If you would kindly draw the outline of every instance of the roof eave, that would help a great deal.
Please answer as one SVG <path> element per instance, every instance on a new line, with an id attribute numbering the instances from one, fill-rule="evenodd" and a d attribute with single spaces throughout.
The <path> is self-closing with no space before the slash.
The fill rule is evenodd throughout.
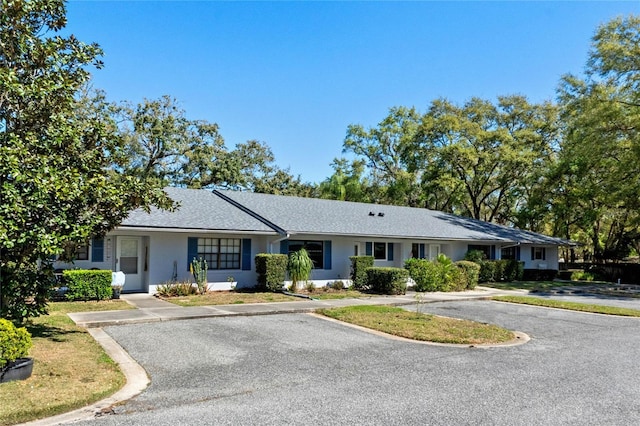
<path id="1" fill-rule="evenodd" d="M 183 233 L 191 233 L 196 232 L 200 233 L 233 234 L 270 235 L 268 236 L 280 235 L 274 231 L 254 230 L 232 229 L 193 228 L 178 228 L 174 227 L 150 226 L 120 225 L 113 230 L 116 231 L 120 231 L 127 230 L 125 231 L 158 232 Z"/>

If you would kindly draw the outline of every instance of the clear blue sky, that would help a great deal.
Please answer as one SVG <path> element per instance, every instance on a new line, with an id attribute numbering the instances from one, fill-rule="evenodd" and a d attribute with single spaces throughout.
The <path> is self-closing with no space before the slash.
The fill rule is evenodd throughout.
<path id="1" fill-rule="evenodd" d="M 278 164 L 308 182 L 318 182 L 332 174 L 331 160 L 341 155 L 347 125 L 358 123 L 371 128 L 384 118 L 391 106 L 413 106 L 424 112 L 431 101 L 442 96 L 460 104 L 474 95 L 493 100 L 499 95 L 524 94 L 532 101 L 553 100 L 561 74 L 582 72 L 592 36 L 597 26 L 619 15 L 640 14 L 640 2 L 238 2 L 147 2 L 73 1 L 68 4 L 68 30 L 85 42 L 98 42 L 104 49 L 105 68 L 94 72 L 94 86 L 105 90 L 110 100 L 138 102 L 167 94 L 177 98 L 189 118 L 217 122 L 228 147 L 252 139 L 266 142 L 272 148 Z"/>

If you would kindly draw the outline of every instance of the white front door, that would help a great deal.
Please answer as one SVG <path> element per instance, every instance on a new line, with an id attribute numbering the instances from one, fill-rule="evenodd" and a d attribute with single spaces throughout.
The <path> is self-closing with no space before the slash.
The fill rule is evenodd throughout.
<path id="1" fill-rule="evenodd" d="M 141 237 L 119 236 L 117 238 L 116 263 L 116 271 L 122 271 L 125 275 L 125 283 L 123 289 L 125 291 L 143 291 L 143 279 L 142 256 L 141 252 L 142 246 L 142 242 Z"/>

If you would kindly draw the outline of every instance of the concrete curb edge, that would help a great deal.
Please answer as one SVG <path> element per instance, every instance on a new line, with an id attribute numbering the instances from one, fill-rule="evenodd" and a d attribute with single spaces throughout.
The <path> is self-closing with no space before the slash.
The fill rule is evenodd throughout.
<path id="1" fill-rule="evenodd" d="M 69 423 L 93 418 L 99 414 L 108 411 L 109 407 L 132 398 L 138 395 L 147 388 L 150 382 L 149 377 L 143 367 L 138 364 L 118 343 L 101 328 L 91 328 L 86 331 L 100 344 L 111 359 L 118 364 L 126 378 L 126 383 L 120 390 L 110 396 L 90 405 L 62 414 L 26 423 L 23 425 L 34 426 L 45 426 Z"/>

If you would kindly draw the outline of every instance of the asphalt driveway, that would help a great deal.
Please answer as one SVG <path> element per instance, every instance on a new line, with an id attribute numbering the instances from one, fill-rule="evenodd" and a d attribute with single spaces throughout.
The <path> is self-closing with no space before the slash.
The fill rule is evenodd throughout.
<path id="1" fill-rule="evenodd" d="M 421 307 L 422 311 L 494 323 L 529 334 L 533 338 L 529 343 L 514 347 L 484 349 L 441 347 L 388 339 L 303 314 L 217 318 L 119 326 L 105 329 L 150 373 L 152 383 L 147 391 L 116 409 L 115 413 L 82 424 L 154 425 L 205 424 L 351 424 L 444 425 L 473 424 L 510 425 L 558 424 L 628 425 L 640 423 L 640 319 L 622 318 L 483 301 L 426 304 Z"/>

